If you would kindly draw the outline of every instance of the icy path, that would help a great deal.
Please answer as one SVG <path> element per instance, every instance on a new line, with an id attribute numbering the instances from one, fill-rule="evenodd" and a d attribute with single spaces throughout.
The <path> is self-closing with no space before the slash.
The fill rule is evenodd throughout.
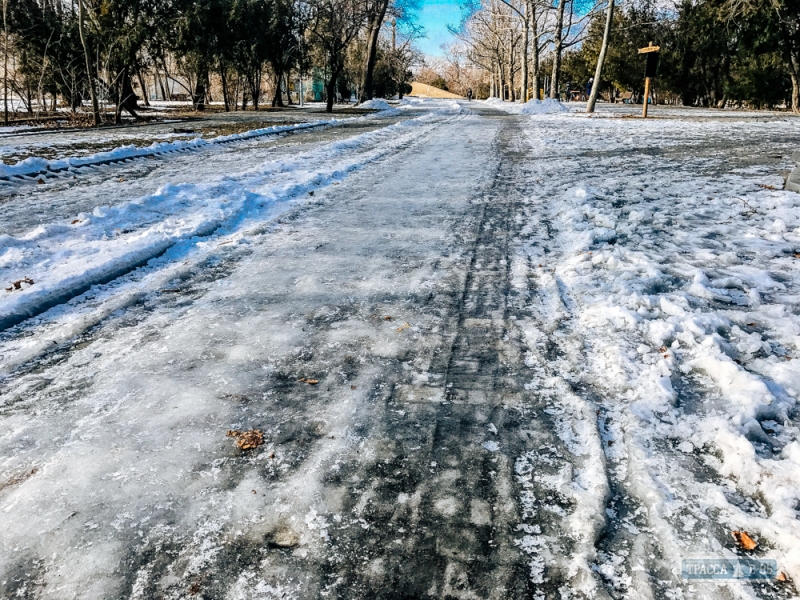
<path id="1" fill-rule="evenodd" d="M 118 180 L 105 176 L 98 181 L 51 191 L 28 203 L 24 197 L 13 202 L 15 208 L 26 213 L 45 211 L 50 215 L 69 209 L 87 208 L 86 212 L 73 213 L 62 222 L 45 223 L 22 235 L 0 235 L 0 280 L 25 282 L 22 288 L 0 298 L 0 329 L 4 329 L 86 291 L 90 286 L 113 279 L 162 254 L 182 241 L 238 229 L 245 220 L 258 220 L 306 192 L 313 195 L 315 189 L 339 179 L 407 143 L 433 125 L 429 114 L 391 124 L 385 122 L 376 130 L 359 123 L 366 132 L 337 141 L 302 151 L 287 152 L 285 147 L 250 145 L 227 152 L 205 147 L 210 156 L 195 157 L 185 156 L 176 164 L 172 161 L 157 173 L 139 173 L 133 184 L 124 187 L 127 193 L 154 190 L 137 198 L 128 196 L 105 197 L 110 186 L 128 182 L 124 176 Z M 212 162 L 215 168 L 198 171 L 198 163 Z M 175 183 L 176 178 L 188 178 L 186 183 Z"/>
<path id="2" fill-rule="evenodd" d="M 416 119 L 250 165 L 224 181 L 272 201 L 233 216 L 206 238 L 182 237 L 157 259 L 6 331 L 0 342 L 5 377 L 0 394 L 0 594 L 8 597 L 67 598 L 768 598 L 793 596 L 792 584 L 731 582 L 713 585 L 680 580 L 680 559 L 737 554 L 730 530 L 745 529 L 760 541 L 755 556 L 775 558 L 788 576 L 800 579 L 798 414 L 798 195 L 762 188 L 780 183 L 776 174 L 796 135 L 796 123 L 588 120 L 571 115 L 521 117 L 480 109 L 478 114 L 418 111 Z M 161 223 L 218 196 L 219 182 L 194 184 L 194 202 L 151 221 Z M 226 430 L 262 429 L 266 443 L 255 451 L 238 451 Z"/>

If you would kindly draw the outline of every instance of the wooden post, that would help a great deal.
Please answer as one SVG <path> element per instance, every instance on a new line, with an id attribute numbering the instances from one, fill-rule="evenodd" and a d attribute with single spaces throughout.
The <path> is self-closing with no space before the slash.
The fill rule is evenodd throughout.
<path id="1" fill-rule="evenodd" d="M 650 93 L 651 78 L 656 76 L 657 60 L 657 53 L 660 49 L 659 45 L 655 47 L 651 41 L 648 46 L 644 48 L 640 48 L 638 51 L 639 54 L 648 54 L 647 59 L 645 77 L 645 87 L 643 103 L 642 117 L 647 119 L 649 97 Z"/>

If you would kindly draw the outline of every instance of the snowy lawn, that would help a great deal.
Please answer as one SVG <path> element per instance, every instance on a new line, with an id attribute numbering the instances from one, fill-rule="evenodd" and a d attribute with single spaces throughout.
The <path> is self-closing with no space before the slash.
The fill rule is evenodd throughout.
<path id="1" fill-rule="evenodd" d="M 661 119 L 645 122 L 572 116 L 530 119 L 519 144 L 533 161 L 530 175 L 541 187 L 538 198 L 550 198 L 536 215 L 547 224 L 548 242 L 542 241 L 540 220 L 525 225 L 533 240 L 522 245 L 516 269 L 522 274 L 532 270 L 546 300 L 543 317 L 564 334 L 561 378 L 586 390 L 595 403 L 612 492 L 608 513 L 617 522 L 601 547 L 595 569 L 617 592 L 642 588 L 635 567 L 647 561 L 632 556 L 631 546 L 657 548 L 677 574 L 677 557 L 738 556 L 731 532 L 745 530 L 760 541 L 756 556 L 773 558 L 792 578 L 800 577 L 798 413 L 800 329 L 800 195 L 780 190 L 799 124 L 793 117 L 769 122 Z M 550 343 L 538 330 L 530 334 L 532 348 Z"/>

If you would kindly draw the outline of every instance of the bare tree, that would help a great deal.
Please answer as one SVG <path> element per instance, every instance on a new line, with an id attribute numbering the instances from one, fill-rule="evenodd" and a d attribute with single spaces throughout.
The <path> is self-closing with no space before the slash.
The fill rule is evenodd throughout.
<path id="1" fill-rule="evenodd" d="M 607 10 L 606 21 L 601 49 L 599 54 L 591 91 L 588 101 L 586 111 L 588 113 L 593 113 L 599 91 L 603 66 L 609 43 L 611 29 L 612 25 L 614 8 L 614 0 L 609 0 Z"/>
<path id="2" fill-rule="evenodd" d="M 346 54 L 348 48 L 360 31 L 366 16 L 366 6 L 363 0 L 310 0 L 313 17 L 309 32 L 312 38 L 316 40 L 323 54 L 328 73 L 326 88 L 327 97 L 326 112 L 331 113 L 336 95 L 336 86 L 339 76 L 344 70 Z"/>
<path id="3" fill-rule="evenodd" d="M 523 26 L 522 53 L 522 96 L 523 102 L 527 102 L 528 76 L 529 72 L 528 51 L 530 40 L 530 21 L 529 17 L 531 0 L 525 0 L 521 6 L 514 0 L 500 0 L 506 5 L 518 16 Z"/>
<path id="4" fill-rule="evenodd" d="M 362 75 L 359 103 L 372 99 L 373 95 L 373 75 L 376 62 L 379 37 L 389 4 L 389 0 L 366 0 L 366 50 Z"/>
<path id="5" fill-rule="evenodd" d="M 89 88 L 92 104 L 93 122 L 95 126 L 100 126 L 100 115 L 98 102 L 92 72 L 90 57 L 84 31 L 84 0 L 78 0 L 79 14 L 79 34 L 83 48 L 85 59 Z"/>
<path id="6" fill-rule="evenodd" d="M 528 6 L 528 17 L 530 22 L 531 52 L 531 76 L 533 92 L 533 97 L 541 100 L 539 92 L 541 84 L 540 63 L 541 54 L 547 43 L 546 31 L 542 23 L 546 18 L 548 13 L 547 6 L 543 0 L 527 0 Z"/>
<path id="7" fill-rule="evenodd" d="M 562 54 L 563 50 L 564 17 L 565 5 L 568 0 L 557 0 L 558 4 L 556 11 L 556 21 L 553 33 L 553 41 L 554 49 L 553 64 L 549 98 L 558 99 L 559 91 L 558 81 L 560 75 Z"/>
<path id="8" fill-rule="evenodd" d="M 8 72 L 9 42 L 9 38 L 7 18 L 7 0 L 3 0 L 3 17 L 4 39 L 4 124 L 8 125 L 9 121 L 8 96 Z"/>

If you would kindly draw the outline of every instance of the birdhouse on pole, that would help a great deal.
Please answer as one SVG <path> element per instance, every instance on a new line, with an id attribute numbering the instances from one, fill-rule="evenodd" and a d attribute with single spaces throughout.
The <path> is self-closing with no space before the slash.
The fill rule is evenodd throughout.
<path id="1" fill-rule="evenodd" d="M 647 54 L 647 57 L 645 73 L 645 88 L 643 106 L 643 118 L 647 118 L 651 79 L 656 76 L 658 57 L 659 46 L 654 46 L 651 41 L 648 46 L 644 48 L 640 48 L 638 51 L 639 54 Z"/>

